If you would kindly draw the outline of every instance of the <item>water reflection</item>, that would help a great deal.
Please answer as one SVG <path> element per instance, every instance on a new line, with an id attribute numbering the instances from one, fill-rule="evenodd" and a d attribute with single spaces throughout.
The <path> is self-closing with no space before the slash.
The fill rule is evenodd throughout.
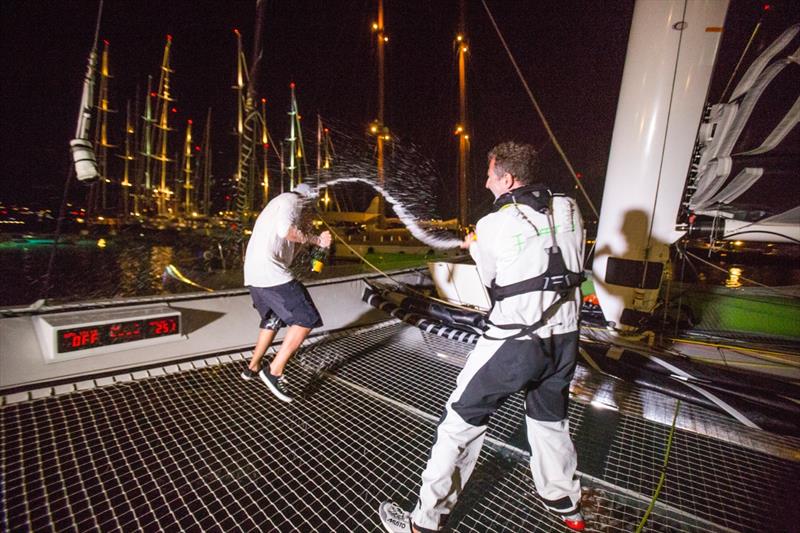
<path id="1" fill-rule="evenodd" d="M 739 267 L 731 267 L 728 271 L 728 277 L 724 283 L 726 288 L 737 288 L 742 286 L 741 278 L 742 276 L 742 269 Z"/>
<path id="2" fill-rule="evenodd" d="M 150 251 L 150 261 L 149 270 L 151 282 L 151 288 L 158 289 L 163 286 L 163 277 L 167 266 L 173 262 L 173 250 L 171 246 L 153 246 Z"/>

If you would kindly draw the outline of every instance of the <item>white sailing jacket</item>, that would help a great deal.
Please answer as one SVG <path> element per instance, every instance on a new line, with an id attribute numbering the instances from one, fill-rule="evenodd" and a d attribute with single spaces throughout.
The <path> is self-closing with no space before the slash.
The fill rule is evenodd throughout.
<path id="1" fill-rule="evenodd" d="M 484 285 L 489 288 L 494 280 L 497 285 L 504 286 L 537 276 L 545 272 L 549 259 L 546 250 L 552 246 L 552 238 L 547 216 L 524 204 L 508 204 L 496 212 L 490 213 L 479 220 L 476 227 L 477 241 L 470 246 L 470 253 L 475 262 Z M 561 250 L 567 269 L 574 272 L 583 272 L 584 237 L 583 221 L 576 203 L 572 198 L 555 195 L 552 202 L 557 244 Z M 556 291 L 535 291 L 513 296 L 496 302 L 489 317 L 493 324 L 521 324 L 532 325 L 541 318 L 542 314 L 559 296 Z M 556 312 L 536 333 L 541 338 L 577 330 L 582 295 L 576 289 L 574 300 L 565 301 Z M 507 338 L 520 330 L 504 330 L 491 326 L 486 335 L 497 338 Z"/>

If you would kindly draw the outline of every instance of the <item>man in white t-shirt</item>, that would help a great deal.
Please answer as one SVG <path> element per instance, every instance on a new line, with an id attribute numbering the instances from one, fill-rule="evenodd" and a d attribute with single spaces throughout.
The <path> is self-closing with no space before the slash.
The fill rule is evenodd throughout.
<path id="1" fill-rule="evenodd" d="M 525 395 L 527 438 L 532 450 L 530 465 L 536 489 L 546 506 L 570 529 L 580 531 L 586 527 L 580 510 L 581 486 L 576 476 L 577 454 L 570 437 L 567 413 L 569 389 L 577 361 L 579 330 L 580 289 L 584 242 L 583 223 L 576 202 L 570 198 L 554 194 L 534 176 L 537 153 L 531 145 L 506 142 L 490 150 L 486 186 L 496 198 L 492 212 L 478 221 L 475 234 L 468 235 L 461 247 L 468 249 L 493 300 L 488 329 L 470 354 L 447 403 L 422 479 L 418 502 L 411 514 L 389 501 L 379 507 L 380 520 L 390 533 L 425 533 L 442 529 L 475 465 L 483 443 L 489 419 L 507 398 L 521 389 Z"/>
<path id="2" fill-rule="evenodd" d="M 322 320 L 306 288 L 292 275 L 290 268 L 298 244 L 309 244 L 327 249 L 331 243 L 331 233 L 325 230 L 318 236 L 305 234 L 297 227 L 304 203 L 316 197 L 316 191 L 307 184 L 301 183 L 290 192 L 281 194 L 270 201 L 257 218 L 246 251 L 244 266 L 244 285 L 249 288 L 254 307 L 258 310 L 260 318 L 260 329 L 258 339 L 249 365 L 242 373 L 242 377 L 249 380 L 257 374 L 280 401 L 292 402 L 283 372 L 285 366 L 313 328 L 322 326 Z M 288 329 L 278 352 L 268 366 L 262 367 L 261 360 L 274 339 L 277 332 L 283 325 L 288 325 Z"/>

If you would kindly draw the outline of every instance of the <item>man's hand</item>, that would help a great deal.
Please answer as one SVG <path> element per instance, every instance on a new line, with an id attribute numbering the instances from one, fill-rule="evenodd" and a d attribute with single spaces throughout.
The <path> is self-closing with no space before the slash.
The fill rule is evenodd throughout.
<path id="1" fill-rule="evenodd" d="M 466 236 L 463 242 L 461 243 L 460 248 L 463 249 L 468 250 L 472 244 L 476 241 L 477 241 L 477 235 L 473 232 L 469 232 Z"/>
<path id="2" fill-rule="evenodd" d="M 319 240 L 318 245 L 323 248 L 329 248 L 332 241 L 332 237 L 330 231 L 326 230 L 319 235 Z"/>

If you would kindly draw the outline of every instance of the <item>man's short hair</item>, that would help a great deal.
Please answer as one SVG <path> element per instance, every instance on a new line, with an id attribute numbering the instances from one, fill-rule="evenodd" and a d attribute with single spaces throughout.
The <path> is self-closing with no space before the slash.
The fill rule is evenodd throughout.
<path id="1" fill-rule="evenodd" d="M 495 160 L 495 171 L 501 174 L 507 172 L 523 185 L 528 185 L 532 183 L 534 179 L 534 172 L 538 159 L 538 154 L 532 145 L 509 141 L 497 145 L 488 152 L 488 161 Z"/>

